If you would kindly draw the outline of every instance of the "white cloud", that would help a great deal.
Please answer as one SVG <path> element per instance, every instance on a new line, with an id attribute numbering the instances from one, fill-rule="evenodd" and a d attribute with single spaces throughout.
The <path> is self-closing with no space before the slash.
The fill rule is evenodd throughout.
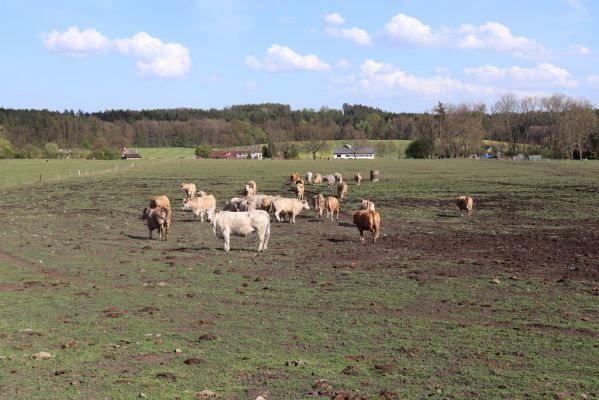
<path id="1" fill-rule="evenodd" d="M 553 87 L 557 86 L 562 87 L 574 87 L 578 86 L 577 80 L 566 70 L 548 63 L 541 63 L 531 68 L 526 68 L 517 66 L 513 66 L 508 68 L 501 68 L 490 65 L 486 65 L 476 68 L 469 68 L 465 69 L 466 75 L 475 77 L 479 82 L 496 84 L 500 83 L 504 85 L 526 87 L 534 86 Z"/>
<path id="2" fill-rule="evenodd" d="M 566 53 L 568 55 L 581 55 L 585 56 L 591 54 L 591 50 L 587 47 L 583 45 L 577 44 L 570 46 L 570 47 Z"/>
<path id="3" fill-rule="evenodd" d="M 383 35 L 391 46 L 431 47 L 436 48 L 456 48 L 497 52 L 502 53 L 509 53 L 516 56 L 530 58 L 539 58 L 548 56 L 549 52 L 540 44 L 533 40 L 520 36 L 514 36 L 506 26 L 495 22 L 489 22 L 479 26 L 464 24 L 459 27 L 442 27 L 436 31 L 415 18 L 402 14 L 397 14 L 385 26 Z"/>
<path id="4" fill-rule="evenodd" d="M 351 63 L 347 60 L 343 58 L 340 59 L 336 61 L 338 62 L 336 63 L 337 67 L 343 69 L 348 69 L 352 67 Z"/>
<path id="5" fill-rule="evenodd" d="M 190 69 L 191 65 L 191 61 L 188 49 L 180 44 L 176 43 L 164 43 L 159 38 L 155 38 L 144 32 L 140 32 L 129 38 L 119 39 L 113 40 L 118 51 L 123 54 L 132 56 L 138 59 L 136 63 L 141 76 L 154 76 L 170 78 L 185 76 Z"/>
<path id="6" fill-rule="evenodd" d="M 587 78 L 586 77 L 588 83 L 595 85 L 599 85 L 599 75 L 588 75 Z"/>
<path id="7" fill-rule="evenodd" d="M 326 33 L 332 36 L 339 37 L 344 39 L 348 39 L 352 41 L 357 44 L 361 45 L 368 46 L 372 44 L 370 36 L 367 31 L 356 27 L 353 27 L 349 29 L 341 29 L 334 27 L 326 27 L 325 30 Z"/>
<path id="8" fill-rule="evenodd" d="M 75 25 L 62 32 L 55 30 L 48 34 L 42 34 L 42 40 L 47 51 L 60 53 L 72 56 L 80 56 L 102 52 L 110 48 L 110 40 L 94 29 L 88 28 L 81 31 Z"/>
<path id="9" fill-rule="evenodd" d="M 246 82 L 246 86 L 245 84 L 247 90 L 252 91 L 257 90 L 259 87 L 257 83 L 252 81 L 250 81 Z"/>
<path id="10" fill-rule="evenodd" d="M 345 21 L 343 17 L 337 13 L 329 13 L 331 14 L 326 14 L 324 17 L 325 23 L 329 25 L 340 25 L 344 24 Z"/>
<path id="11" fill-rule="evenodd" d="M 334 84 L 353 94 L 362 94 L 372 98 L 398 97 L 413 95 L 435 98 L 446 96 L 457 92 L 480 95 L 491 95 L 497 93 L 495 88 L 488 86 L 465 83 L 447 77 L 435 76 L 428 78 L 411 75 L 386 63 L 380 63 L 373 60 L 366 60 L 360 67 L 358 75 L 350 75 L 335 79 Z"/>
<path id="12" fill-rule="evenodd" d="M 115 50 L 119 53 L 134 57 L 140 76 L 155 76 L 165 78 L 175 78 L 185 76 L 191 67 L 191 60 L 188 49 L 179 43 L 164 43 L 161 39 L 153 37 L 144 32 L 140 32 L 129 38 L 113 39 L 107 38 L 97 31 L 89 28 L 81 31 L 76 27 L 71 27 L 62 33 L 55 30 L 51 33 L 42 35 L 42 40 L 47 50 L 68 55 L 82 56 L 109 50 Z"/>
<path id="13" fill-rule="evenodd" d="M 268 49 L 264 58 L 260 61 L 251 56 L 246 57 L 246 65 L 251 68 L 256 69 L 263 69 L 268 72 L 283 72 L 300 70 L 317 71 L 329 71 L 332 66 L 320 60 L 317 56 L 310 54 L 303 56 L 298 54 L 287 47 L 273 44 Z"/>

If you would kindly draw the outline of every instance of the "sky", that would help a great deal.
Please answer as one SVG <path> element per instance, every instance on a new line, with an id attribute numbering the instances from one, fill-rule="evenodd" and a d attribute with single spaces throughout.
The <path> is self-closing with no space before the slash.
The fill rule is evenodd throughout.
<path id="1" fill-rule="evenodd" d="M 340 110 L 343 103 L 368 105 L 395 112 L 428 112 L 438 104 L 483 103 L 490 107 L 504 94 L 539 97 L 560 93 L 599 105 L 599 1 L 589 0 L 398 0 L 392 1 L 298 0 L 85 0 L 0 0 L 0 107 L 21 109 L 78 110 L 93 112 L 113 109 L 198 108 L 221 108 L 237 104 L 284 103 L 295 109 L 327 107 Z"/>

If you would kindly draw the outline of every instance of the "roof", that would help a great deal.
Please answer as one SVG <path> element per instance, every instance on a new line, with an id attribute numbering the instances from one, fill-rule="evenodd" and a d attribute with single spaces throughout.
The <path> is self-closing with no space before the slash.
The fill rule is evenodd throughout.
<path id="1" fill-rule="evenodd" d="M 138 153 L 131 152 L 127 152 L 123 154 L 122 154 L 121 158 L 125 159 L 134 158 L 142 158 L 140 154 Z"/>
<path id="2" fill-rule="evenodd" d="M 217 150 L 213 150 L 210 155 L 210 158 L 235 158 L 237 153 L 234 151 Z"/>
<path id="3" fill-rule="evenodd" d="M 370 146 L 362 147 L 354 149 L 349 148 L 345 146 L 344 147 L 338 148 L 334 148 L 333 154 L 373 154 L 375 153 L 374 148 L 375 147 Z"/>

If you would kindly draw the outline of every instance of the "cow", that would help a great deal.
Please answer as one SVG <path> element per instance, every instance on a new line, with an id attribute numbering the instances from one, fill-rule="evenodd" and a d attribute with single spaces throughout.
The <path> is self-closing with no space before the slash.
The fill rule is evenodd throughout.
<path id="1" fill-rule="evenodd" d="M 320 193 L 318 194 L 313 196 L 312 199 L 314 209 L 316 218 L 322 218 L 325 208 L 325 199 L 324 194 Z"/>
<path id="2" fill-rule="evenodd" d="M 194 199 L 184 199 L 181 209 L 185 211 L 192 211 L 195 217 L 200 216 L 202 223 L 204 220 L 204 213 L 208 214 L 212 210 L 214 210 L 216 205 L 216 201 L 213 195 L 207 195 L 207 196 L 192 198 Z"/>
<path id="3" fill-rule="evenodd" d="M 352 213 L 354 221 L 354 223 L 357 227 L 360 233 L 360 241 L 364 242 L 364 231 L 370 231 L 372 234 L 372 240 L 374 244 L 379 237 L 380 229 L 380 216 L 378 212 L 369 210 L 359 210 Z"/>
<path id="4" fill-rule="evenodd" d="M 194 198 L 197 190 L 195 184 L 191 183 L 181 183 L 180 188 L 182 190 L 186 193 L 187 197 L 187 198 L 191 199 Z"/>
<path id="5" fill-rule="evenodd" d="M 152 233 L 154 229 L 158 230 L 159 234 L 159 240 L 166 241 L 169 227 L 170 225 L 170 211 L 164 207 L 156 207 L 154 208 L 144 208 L 142 218 L 146 220 L 149 233 L 149 239 L 152 239 Z"/>
<path id="6" fill-rule="evenodd" d="M 309 184 L 312 184 L 313 182 L 313 176 L 314 176 L 312 172 L 307 172 L 306 175 L 306 179 Z"/>
<path id="7" fill-rule="evenodd" d="M 296 198 L 300 200 L 304 200 L 304 184 L 300 182 L 296 182 L 296 187 L 294 191 L 296 195 Z"/>
<path id="8" fill-rule="evenodd" d="M 150 209 L 159 207 L 163 207 L 167 209 L 170 213 L 171 208 L 170 205 L 170 201 L 168 197 L 163 195 L 158 195 L 160 196 L 154 196 L 150 197 L 149 203 L 149 207 Z"/>
<path id="9" fill-rule="evenodd" d="M 348 185 L 344 182 L 341 181 L 338 185 L 337 189 L 338 195 L 340 199 L 344 199 L 347 193 L 348 189 Z"/>
<path id="10" fill-rule="evenodd" d="M 239 203 L 239 211 L 242 212 L 252 211 L 256 209 L 255 203 L 251 201 L 246 199 Z"/>
<path id="11" fill-rule="evenodd" d="M 328 196 L 326 199 L 325 203 L 326 217 L 333 221 L 334 214 L 336 217 L 337 222 L 339 219 L 339 213 L 340 211 L 339 202 L 336 197 L 332 196 Z"/>
<path id="12" fill-rule="evenodd" d="M 230 235 L 246 237 L 255 231 L 259 238 L 259 244 L 258 251 L 266 251 L 270 235 L 270 218 L 267 212 L 260 210 L 254 210 L 246 212 L 232 212 L 224 211 L 216 213 L 212 210 L 208 215 L 207 219 L 213 229 L 213 233 L 219 238 L 223 240 L 225 253 L 230 250 Z"/>
<path id="13" fill-rule="evenodd" d="M 362 175 L 360 173 L 356 173 L 354 177 L 354 179 L 356 183 L 356 185 L 360 185 L 362 180 Z"/>
<path id="14" fill-rule="evenodd" d="M 295 223 L 295 217 L 304 209 L 309 210 L 310 206 L 306 200 L 301 200 L 290 198 L 276 197 L 272 199 L 270 209 L 270 213 L 274 215 L 276 220 L 280 223 L 280 214 L 283 213 L 291 216 L 289 223 Z"/>
<path id="15" fill-rule="evenodd" d="M 242 191 L 242 195 L 245 196 L 252 196 L 256 195 L 256 193 L 255 188 L 247 184 L 245 186 L 244 184 L 244 189 Z"/>
<path id="16" fill-rule="evenodd" d="M 332 175 L 327 175 L 323 177 L 323 182 L 325 182 L 330 190 L 334 185 L 336 181 L 335 177 Z"/>
<path id="17" fill-rule="evenodd" d="M 459 196 L 455 197 L 456 205 L 462 216 L 463 216 L 463 211 L 467 211 L 467 215 L 470 217 L 472 213 L 473 205 L 473 200 L 471 197 L 465 196 Z"/>
<path id="18" fill-rule="evenodd" d="M 300 180 L 301 178 L 301 174 L 300 176 L 299 172 L 293 172 L 290 176 L 290 182 L 293 184 Z"/>
<path id="19" fill-rule="evenodd" d="M 361 205 L 360 209 L 365 210 L 375 211 L 375 206 L 374 202 L 371 201 L 366 199 L 362 199 L 361 201 Z"/>
<path id="20" fill-rule="evenodd" d="M 312 182 L 310 183 L 317 186 L 320 185 L 322 183 L 323 179 L 322 175 L 318 173 L 317 172 L 314 176 Z"/>
<path id="21" fill-rule="evenodd" d="M 339 173 L 335 173 L 333 174 L 337 182 L 343 182 L 343 178 L 341 174 Z"/>

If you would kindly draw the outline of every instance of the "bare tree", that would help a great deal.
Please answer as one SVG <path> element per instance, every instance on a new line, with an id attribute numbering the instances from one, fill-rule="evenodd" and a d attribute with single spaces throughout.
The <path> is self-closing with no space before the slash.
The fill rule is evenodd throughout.
<path id="1" fill-rule="evenodd" d="M 569 144 L 568 158 L 573 158 L 577 155 L 579 159 L 583 158 L 584 153 L 589 151 L 592 134 L 597 130 L 597 116 L 590 102 L 583 100 L 569 102 L 564 113 L 564 117 L 563 134 Z"/>
<path id="2" fill-rule="evenodd" d="M 302 123 L 298 129 L 297 140 L 303 141 L 303 146 L 306 151 L 312 154 L 313 159 L 316 159 L 316 153 L 326 150 L 330 148 L 330 142 L 333 138 L 333 129 L 310 123 Z"/>

